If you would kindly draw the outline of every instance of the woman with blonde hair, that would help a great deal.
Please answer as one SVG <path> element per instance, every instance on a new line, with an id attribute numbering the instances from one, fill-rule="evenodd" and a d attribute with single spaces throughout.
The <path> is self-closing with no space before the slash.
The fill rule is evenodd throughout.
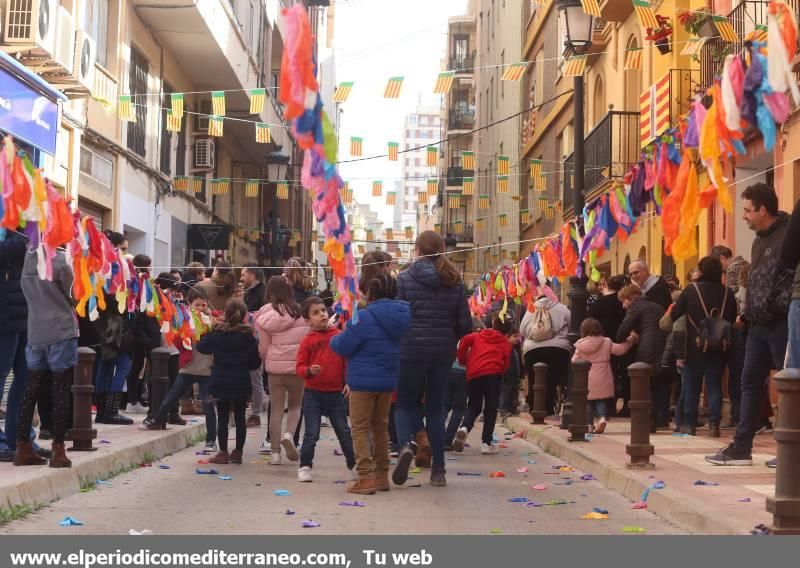
<path id="1" fill-rule="evenodd" d="M 292 288 L 292 294 L 295 302 L 299 305 L 307 298 L 314 295 L 313 290 L 316 286 L 316 282 L 310 274 L 310 270 L 306 261 L 299 257 L 293 257 L 288 260 L 284 266 L 283 275 L 289 282 Z"/>

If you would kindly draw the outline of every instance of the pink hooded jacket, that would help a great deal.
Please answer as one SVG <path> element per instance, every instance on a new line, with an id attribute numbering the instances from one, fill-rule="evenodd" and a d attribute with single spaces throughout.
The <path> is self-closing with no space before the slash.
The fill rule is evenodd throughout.
<path id="1" fill-rule="evenodd" d="M 302 317 L 295 319 L 287 314 L 282 314 L 273 309 L 272 304 L 266 304 L 255 314 L 254 321 L 259 337 L 259 352 L 264 364 L 265 370 L 269 373 L 291 375 L 295 375 L 297 353 L 301 342 L 310 329 Z"/>
<path id="2" fill-rule="evenodd" d="M 586 336 L 575 343 L 576 350 L 572 360 L 582 359 L 591 363 L 588 380 L 589 386 L 588 400 L 599 400 L 613 398 L 615 393 L 613 374 L 610 363 L 611 355 L 622 355 L 628 352 L 633 345 L 633 342 L 615 343 L 608 338 L 601 336 Z"/>

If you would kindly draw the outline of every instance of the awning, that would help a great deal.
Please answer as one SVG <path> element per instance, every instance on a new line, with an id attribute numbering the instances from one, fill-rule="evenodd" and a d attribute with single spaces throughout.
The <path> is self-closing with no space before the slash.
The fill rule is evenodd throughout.
<path id="1" fill-rule="evenodd" d="M 68 101 L 67 97 L 61 92 L 55 89 L 45 80 L 12 57 L 0 50 L 0 67 L 5 67 L 16 75 L 26 83 L 54 101 Z"/>

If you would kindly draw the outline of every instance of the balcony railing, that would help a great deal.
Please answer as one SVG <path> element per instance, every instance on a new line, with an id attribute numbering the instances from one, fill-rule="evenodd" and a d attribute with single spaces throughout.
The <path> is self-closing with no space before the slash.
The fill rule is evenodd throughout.
<path id="1" fill-rule="evenodd" d="M 456 167 L 452 166 L 447 169 L 447 173 L 446 182 L 447 187 L 459 187 L 463 186 L 464 169 L 461 167 Z"/>
<path id="2" fill-rule="evenodd" d="M 471 110 L 466 112 L 460 111 L 450 111 L 448 118 L 448 130 L 469 130 L 474 128 L 475 120 L 475 110 Z"/>
<path id="3" fill-rule="evenodd" d="M 467 71 L 471 72 L 475 65 L 475 52 L 468 56 L 458 56 L 449 58 L 448 70 L 458 72 Z"/>
<path id="4" fill-rule="evenodd" d="M 445 235 L 448 240 L 454 239 L 456 243 L 472 243 L 474 238 L 473 225 L 462 223 L 461 230 L 460 232 L 456 232 L 456 226 L 453 222 L 445 226 Z"/>
<path id="5" fill-rule="evenodd" d="M 639 143 L 639 113 L 626 111 L 609 111 L 599 124 L 593 128 L 585 138 L 584 145 L 585 160 L 584 171 L 584 195 L 588 194 L 609 179 L 620 179 L 637 160 L 640 152 Z M 563 173 L 564 187 L 564 209 L 573 208 L 572 179 L 574 154 L 570 154 L 565 160 Z"/>

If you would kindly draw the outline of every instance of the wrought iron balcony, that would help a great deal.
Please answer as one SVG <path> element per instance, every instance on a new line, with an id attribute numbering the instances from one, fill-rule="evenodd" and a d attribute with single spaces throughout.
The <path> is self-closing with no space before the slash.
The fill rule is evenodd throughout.
<path id="1" fill-rule="evenodd" d="M 474 51 L 471 55 L 465 56 L 455 56 L 450 58 L 448 64 L 448 70 L 451 71 L 472 73 L 475 66 L 475 54 Z"/>
<path id="2" fill-rule="evenodd" d="M 445 236 L 447 241 L 454 242 L 454 244 L 470 244 L 474 242 L 473 225 L 464 223 L 462 223 L 459 232 L 456 231 L 456 223 L 450 223 L 445 226 Z"/>
<path id="3" fill-rule="evenodd" d="M 448 187 L 459 187 L 463 186 L 464 169 L 459 166 L 452 166 L 447 168 L 446 185 Z"/>
<path id="4" fill-rule="evenodd" d="M 473 108 L 472 110 L 466 112 L 451 110 L 448 116 L 448 130 L 470 130 L 474 128 L 475 120 L 475 112 Z"/>
<path id="5" fill-rule="evenodd" d="M 627 111 L 609 111 L 601 121 L 585 136 L 584 195 L 588 195 L 594 190 L 610 179 L 621 179 L 628 170 L 638 159 L 640 151 L 639 142 L 639 113 Z M 564 196 L 564 210 L 573 208 L 573 195 L 572 176 L 574 160 L 574 154 L 569 154 L 564 163 L 563 176 Z"/>

